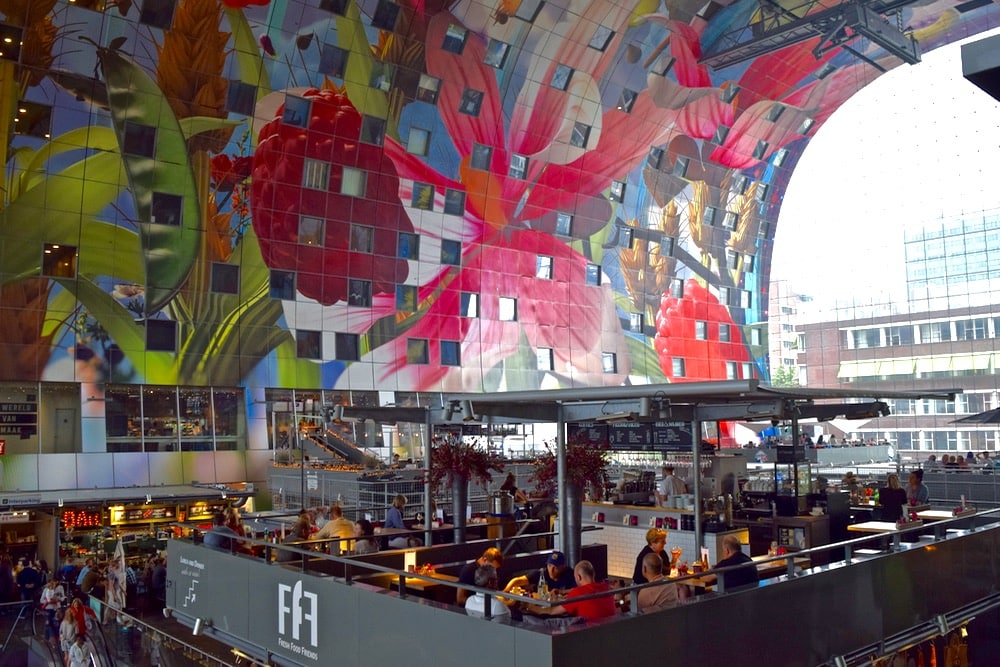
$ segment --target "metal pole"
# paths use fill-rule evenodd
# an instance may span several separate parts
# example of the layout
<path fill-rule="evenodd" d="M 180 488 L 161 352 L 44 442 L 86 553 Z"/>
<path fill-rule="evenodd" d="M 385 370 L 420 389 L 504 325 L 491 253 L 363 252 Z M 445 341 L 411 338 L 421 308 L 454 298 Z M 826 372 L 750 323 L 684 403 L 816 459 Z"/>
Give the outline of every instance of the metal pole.
<path fill-rule="evenodd" d="M 695 510 L 694 523 L 696 557 L 700 559 L 700 549 L 703 544 L 702 525 L 703 516 L 701 486 L 700 461 L 700 453 L 702 437 L 701 432 L 701 421 L 695 418 L 691 423 L 691 428 L 693 444 L 693 455 L 692 464 L 693 486 L 695 497 L 694 512 Z"/>
<path fill-rule="evenodd" d="M 433 425 L 431 418 L 431 413 L 429 408 L 425 408 L 424 413 L 424 432 L 423 436 L 424 458 L 423 468 L 424 486 L 425 492 L 424 496 L 425 536 L 425 545 L 431 545 L 433 535 L 431 528 L 434 517 L 431 516 L 431 511 L 432 503 L 430 483 L 431 455 L 431 441 Z M 410 447 L 412 456 L 413 444 L 411 439 Z"/>
<path fill-rule="evenodd" d="M 566 461 L 564 407 L 562 402 L 557 402 L 557 493 L 560 547 L 565 550 L 569 528 L 569 515 L 566 490 L 567 477 L 566 473 L 567 467 Z"/>

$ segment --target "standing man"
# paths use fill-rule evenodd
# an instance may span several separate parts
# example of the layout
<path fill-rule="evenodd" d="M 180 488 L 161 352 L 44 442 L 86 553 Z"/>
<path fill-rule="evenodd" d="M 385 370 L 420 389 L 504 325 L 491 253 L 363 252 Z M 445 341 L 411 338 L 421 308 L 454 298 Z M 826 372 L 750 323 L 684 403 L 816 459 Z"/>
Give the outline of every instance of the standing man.
<path fill-rule="evenodd" d="M 674 476 L 674 467 L 668 464 L 662 467 L 663 476 L 659 483 L 655 493 L 658 507 L 671 507 L 674 496 L 686 493 L 686 486 L 683 481 Z"/>

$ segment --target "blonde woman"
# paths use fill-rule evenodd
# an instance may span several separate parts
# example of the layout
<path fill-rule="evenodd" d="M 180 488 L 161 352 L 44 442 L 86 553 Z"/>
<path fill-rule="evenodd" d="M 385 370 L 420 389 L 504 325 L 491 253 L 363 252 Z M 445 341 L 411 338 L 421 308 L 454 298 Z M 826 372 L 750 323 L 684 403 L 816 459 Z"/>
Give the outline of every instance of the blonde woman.
<path fill-rule="evenodd" d="M 665 548 L 667 536 L 667 530 L 652 528 L 647 531 L 646 536 L 647 545 L 643 548 L 637 556 L 633 576 L 633 584 L 647 583 L 648 579 L 643 575 L 643 559 L 647 554 L 654 553 L 660 557 L 664 572 L 668 573 L 674 567 L 681 553 L 680 549 L 673 549 L 668 559 L 666 555 Z"/>

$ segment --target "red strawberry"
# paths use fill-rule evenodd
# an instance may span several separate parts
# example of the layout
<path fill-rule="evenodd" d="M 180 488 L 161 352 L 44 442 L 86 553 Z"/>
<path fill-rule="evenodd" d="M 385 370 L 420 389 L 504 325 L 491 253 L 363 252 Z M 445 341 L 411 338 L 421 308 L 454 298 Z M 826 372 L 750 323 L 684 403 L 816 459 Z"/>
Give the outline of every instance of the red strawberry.
<path fill-rule="evenodd" d="M 404 281 L 409 271 L 406 261 L 397 257 L 397 233 L 414 231 L 398 195 L 399 183 L 394 165 L 379 146 L 361 143 L 359 137 L 362 117 L 345 94 L 337 90 L 309 90 L 302 96 L 310 101 L 306 127 L 283 122 L 284 105 L 278 111 L 278 116 L 262 128 L 254 156 L 250 196 L 254 230 L 258 236 L 265 261 L 270 268 L 297 272 L 297 291 L 326 305 L 347 299 L 349 277 L 372 281 L 372 294 L 393 292 L 396 284 Z M 322 190 L 303 187 L 303 173 L 307 159 L 329 165 L 329 177 Z M 364 196 L 341 195 L 344 167 L 360 170 L 366 178 Z M 300 238 L 300 221 L 304 216 L 325 221 L 321 243 L 309 244 L 307 238 Z M 351 250 L 351 223 L 373 228 L 370 253 L 363 248 Z"/>

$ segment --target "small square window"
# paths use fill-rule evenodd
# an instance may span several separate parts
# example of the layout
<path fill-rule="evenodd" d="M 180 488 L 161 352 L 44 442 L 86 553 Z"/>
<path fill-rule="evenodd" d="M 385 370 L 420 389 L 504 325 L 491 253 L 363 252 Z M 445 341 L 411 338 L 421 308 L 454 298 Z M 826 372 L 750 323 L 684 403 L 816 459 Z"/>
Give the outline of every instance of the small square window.
<path fill-rule="evenodd" d="M 739 307 L 745 309 L 751 308 L 752 302 L 752 293 L 748 290 L 738 290 L 739 303 Z"/>
<path fill-rule="evenodd" d="M 358 334 L 350 333 L 338 333 L 335 334 L 335 355 L 337 360 L 346 361 L 358 361 L 360 358 L 360 340 Z"/>
<path fill-rule="evenodd" d="M 730 342 L 731 337 L 730 326 L 729 324 L 719 323 L 719 342 Z"/>
<path fill-rule="evenodd" d="M 748 273 L 752 273 L 754 271 L 755 263 L 755 256 L 748 254 L 743 256 L 743 270 Z"/>
<path fill-rule="evenodd" d="M 750 178 L 745 175 L 740 175 L 734 180 L 733 189 L 736 193 L 741 194 L 745 194 L 749 188 L 751 184 Z"/>
<path fill-rule="evenodd" d="M 72 246 L 56 244 L 43 244 L 43 250 L 41 272 L 43 276 L 55 278 L 72 278 L 76 276 L 76 262 L 77 250 L 76 246 Z"/>
<path fill-rule="evenodd" d="M 713 135 L 712 142 L 716 144 L 721 145 L 725 142 L 729 132 L 730 128 L 724 125 L 719 125 L 716 129 Z"/>
<path fill-rule="evenodd" d="M 442 46 L 443 50 L 456 54 L 461 54 L 464 49 L 467 32 L 465 28 L 455 24 L 450 24 L 446 31 Z"/>
<path fill-rule="evenodd" d="M 374 116 L 364 115 L 362 121 L 360 136 L 360 140 L 365 143 L 380 146 L 384 143 L 386 124 L 385 120 Z"/>
<path fill-rule="evenodd" d="M 541 347 L 536 349 L 536 369 L 542 371 L 552 371 L 554 368 L 554 356 L 552 348 Z"/>
<path fill-rule="evenodd" d="M 738 223 L 739 217 L 739 213 L 732 211 L 727 211 L 724 216 L 722 226 L 727 229 L 735 229 Z"/>
<path fill-rule="evenodd" d="M 619 111 L 623 111 L 625 113 L 631 113 L 631 112 L 638 97 L 638 93 L 628 89 L 623 89 L 620 95 L 616 106 Z"/>
<path fill-rule="evenodd" d="M 460 295 L 460 311 L 459 316 L 467 318 L 479 318 L 479 294 L 468 292 L 462 292 Z"/>
<path fill-rule="evenodd" d="M 157 351 L 172 352 L 176 352 L 177 325 L 176 321 L 164 319 L 153 319 L 146 321 L 146 350 L 152 352 Z"/>
<path fill-rule="evenodd" d="M 570 139 L 570 144 L 575 147 L 585 149 L 588 143 L 591 130 L 591 126 L 580 122 L 575 122 Z"/>
<path fill-rule="evenodd" d="M 296 357 L 302 359 L 322 359 L 322 336 L 320 331 L 313 331 L 300 329 L 296 331 Z"/>
<path fill-rule="evenodd" d="M 816 123 L 815 119 L 811 118 L 805 118 L 802 122 L 796 132 L 803 135 L 806 135 Z"/>
<path fill-rule="evenodd" d="M 366 193 L 367 175 L 365 171 L 351 167 L 344 167 L 342 171 L 341 188 L 341 194 L 357 197 L 364 197 Z"/>
<path fill-rule="evenodd" d="M 517 154 L 512 154 L 510 160 L 510 166 L 508 172 L 508 176 L 515 179 L 525 180 L 527 176 L 528 162 L 528 158 L 525 156 Z"/>
<path fill-rule="evenodd" d="M 443 239 L 441 243 L 441 265 L 452 265 L 457 266 L 461 264 L 461 255 L 462 247 L 460 241 L 448 239 Z"/>
<path fill-rule="evenodd" d="M 633 333 L 643 333 L 644 323 L 644 315 L 641 313 L 630 313 L 629 318 L 629 331 Z"/>
<path fill-rule="evenodd" d="M 395 72 L 395 65 L 381 60 L 376 60 L 372 62 L 372 68 L 369 83 L 370 87 L 384 92 L 388 92 L 392 89 L 392 84 Z"/>
<path fill-rule="evenodd" d="M 785 109 L 784 105 L 780 103 L 775 103 L 768 111 L 765 116 L 766 120 L 772 122 L 776 122 L 781 116 Z"/>
<path fill-rule="evenodd" d="M 330 77 L 340 79 L 344 79 L 349 51 L 333 44 L 324 44 L 321 49 L 320 58 L 317 68 L 319 72 Z"/>
<path fill-rule="evenodd" d="M 769 147 L 769 143 L 763 140 L 758 140 L 752 155 L 753 158 L 758 160 L 763 159 L 766 154 Z"/>
<path fill-rule="evenodd" d="M 726 265 L 729 270 L 734 270 L 738 269 L 740 254 L 731 248 L 725 248 L 726 260 Z"/>
<path fill-rule="evenodd" d="M 556 214 L 556 227 L 555 231 L 557 235 L 568 236 L 572 236 L 573 218 L 571 214 L 561 212 Z"/>
<path fill-rule="evenodd" d="M 355 224 L 351 224 L 350 231 L 350 251 L 369 254 L 373 252 L 374 232 L 374 228 L 370 226 Z"/>
<path fill-rule="evenodd" d="M 142 7 L 138 21 L 142 24 L 166 30 L 171 26 L 173 20 L 175 0 L 143 0 Z"/>
<path fill-rule="evenodd" d="M 488 43 L 484 60 L 484 64 L 498 69 L 503 67 L 510 47 L 507 43 L 491 38 Z"/>
<path fill-rule="evenodd" d="M 39 138 L 50 138 L 52 106 L 22 100 L 17 103 L 17 112 L 14 118 L 14 133 Z"/>
<path fill-rule="evenodd" d="M 326 11 L 334 13 L 344 17 L 349 0 L 320 0 L 319 4 L 319 8 Z"/>
<path fill-rule="evenodd" d="M 417 260 L 419 257 L 419 244 L 420 236 L 414 233 L 400 232 L 397 238 L 397 256 L 402 259 Z"/>
<path fill-rule="evenodd" d="M 249 116 L 253 115 L 257 99 L 258 87 L 238 80 L 229 80 L 228 83 L 226 106 L 227 111 L 245 116 Z"/>
<path fill-rule="evenodd" d="M 556 66 L 550 81 L 550 86 L 559 90 L 565 91 L 569 86 L 574 71 L 573 68 L 560 64 Z"/>
<path fill-rule="evenodd" d="M 509 297 L 499 297 L 498 312 L 500 322 L 501 321 L 517 321 L 517 299 Z"/>
<path fill-rule="evenodd" d="M 426 74 L 421 74 L 418 86 L 417 95 L 417 100 L 423 102 L 434 105 L 436 104 L 440 88 L 441 80 Z"/>
<path fill-rule="evenodd" d="M 316 190 L 326 191 L 329 186 L 330 163 L 324 161 L 306 158 L 304 161 L 302 185 L 304 188 Z"/>
<path fill-rule="evenodd" d="M 211 268 L 210 292 L 225 294 L 239 294 L 239 289 L 240 272 L 238 265 L 233 265 L 217 262 L 213 262 Z"/>
<path fill-rule="evenodd" d="M 429 359 L 428 343 L 427 339 L 408 338 L 407 345 L 406 359 L 408 364 L 429 364 Z"/>
<path fill-rule="evenodd" d="M 543 5 L 543 0 L 522 0 L 519 5 L 515 13 L 516 17 L 530 23 L 535 20 Z"/>
<path fill-rule="evenodd" d="M 122 149 L 125 154 L 146 157 L 155 157 L 156 133 L 156 128 L 151 126 L 144 125 L 126 121 L 124 127 Z"/>
<path fill-rule="evenodd" d="M 551 256 L 539 255 L 536 258 L 536 277 L 538 278 L 547 280 L 552 279 L 553 269 L 553 259 Z"/>
<path fill-rule="evenodd" d="M 685 360 L 682 358 L 678 358 L 674 357 L 671 361 L 672 376 L 676 378 L 679 377 L 685 377 Z"/>
<path fill-rule="evenodd" d="M 363 280 L 360 278 L 349 278 L 347 282 L 347 306 L 359 306 L 363 308 L 371 308 L 372 302 L 372 282 L 369 280 Z"/>
<path fill-rule="evenodd" d="M 432 211 L 434 203 L 435 189 L 433 185 L 422 183 L 414 183 L 413 192 L 411 202 L 412 207 L 422 210 Z"/>
<path fill-rule="evenodd" d="M 623 202 L 625 197 L 626 185 L 624 181 L 612 181 L 609 193 L 609 199 L 613 202 Z"/>
<path fill-rule="evenodd" d="M 409 131 L 406 149 L 411 154 L 422 156 L 426 156 L 428 152 L 430 137 L 430 131 L 416 127 L 411 127 Z"/>
<path fill-rule="evenodd" d="M 660 238 L 658 252 L 659 256 L 673 256 L 674 252 L 675 240 L 671 237 L 665 237 Z"/>
<path fill-rule="evenodd" d="M 441 366 L 461 366 L 461 346 L 459 341 L 448 341 L 442 340 L 440 343 L 440 348 Z"/>
<path fill-rule="evenodd" d="M 471 168 L 484 171 L 490 170 L 492 156 L 492 148 L 482 144 L 474 144 L 472 154 L 470 160 L 470 164 Z"/>
<path fill-rule="evenodd" d="M 181 195 L 172 194 L 160 192 L 153 192 L 151 204 L 151 223 L 174 226 L 180 226 L 182 223 L 183 207 L 183 199 Z"/>
<path fill-rule="evenodd" d="M 602 278 L 602 274 L 600 266 L 589 262 L 586 267 L 586 274 L 585 281 L 587 285 L 594 286 L 599 286 Z"/>
<path fill-rule="evenodd" d="M 323 219 L 310 216 L 300 216 L 298 234 L 298 243 L 305 245 L 322 246 L 325 241 L 325 223 Z"/>
<path fill-rule="evenodd" d="M 686 178 L 690 162 L 690 158 L 683 156 L 678 156 L 675 162 L 673 170 L 673 175 L 679 178 Z"/>
<path fill-rule="evenodd" d="M 661 56 L 653 65 L 652 72 L 658 76 L 665 77 L 671 70 L 676 61 L 675 58 L 668 56 Z"/>
<path fill-rule="evenodd" d="M 741 363 L 743 374 L 743 379 L 752 379 L 753 377 L 752 368 L 752 364 L 748 362 Z"/>
<path fill-rule="evenodd" d="M 269 296 L 274 299 L 291 300 L 295 300 L 295 273 L 291 271 L 271 270 L 269 278 Z"/>
<path fill-rule="evenodd" d="M 282 116 L 282 123 L 286 125 L 303 128 L 307 127 L 310 118 L 311 104 L 311 99 L 290 95 L 286 95 Z"/>
<path fill-rule="evenodd" d="M 738 366 L 736 362 L 730 361 L 726 361 L 726 375 L 728 380 L 735 380 L 740 379 L 738 375 Z"/>
<path fill-rule="evenodd" d="M 603 352 L 602 355 L 602 369 L 604 373 L 617 373 L 617 355 L 614 353 Z"/>
<path fill-rule="evenodd" d="M 727 104 L 731 103 L 741 90 L 741 86 L 734 84 L 728 84 L 721 92 L 720 97 L 721 101 Z"/>
<path fill-rule="evenodd" d="M 703 211 L 702 223 L 707 226 L 714 226 L 716 223 L 716 221 L 718 210 L 716 207 L 710 206 L 706 206 Z"/>
<path fill-rule="evenodd" d="M 380 0 L 371 21 L 373 27 L 390 32 L 394 31 L 400 9 L 399 5 L 387 0 Z"/>
<path fill-rule="evenodd" d="M 616 33 L 606 26 L 598 25 L 589 43 L 588 46 L 602 52 L 607 48 Z"/>
<path fill-rule="evenodd" d="M 654 147 L 650 149 L 648 160 L 649 166 L 654 169 L 659 169 L 663 160 L 665 153 L 665 151 L 661 148 Z"/>
<path fill-rule="evenodd" d="M 634 236 L 634 229 L 630 227 L 619 226 L 617 229 L 617 246 L 629 249 L 633 248 Z"/>
<path fill-rule="evenodd" d="M 23 29 L 19 27 L 3 23 L 0 23 L 0 59 L 18 63 L 20 56 L 21 46 L 23 42 Z"/>
<path fill-rule="evenodd" d="M 396 310 L 402 312 L 415 312 L 417 309 L 417 290 L 416 286 L 406 285 L 396 285 Z"/>
<path fill-rule="evenodd" d="M 786 158 L 788 153 L 787 149 L 782 148 L 775 152 L 773 159 L 773 163 L 775 167 L 781 167 Z"/>
<path fill-rule="evenodd" d="M 695 321 L 695 338 L 698 340 L 707 340 L 707 321 Z"/>
<path fill-rule="evenodd" d="M 459 107 L 459 111 L 464 114 L 472 116 L 478 116 L 484 96 L 484 92 L 469 88 L 466 88 L 463 93 L 462 99 Z"/>
<path fill-rule="evenodd" d="M 751 345 L 756 346 L 761 346 L 761 333 L 760 329 L 756 328 L 752 328 L 750 331 L 750 339 Z"/>
<path fill-rule="evenodd" d="M 444 213 L 450 215 L 462 216 L 465 212 L 465 200 L 466 196 L 464 191 L 453 189 L 447 189 L 445 193 L 444 209 Z"/>
<path fill-rule="evenodd" d="M 761 182 L 757 184 L 754 193 L 756 201 L 762 203 L 766 202 L 769 189 L 769 185 Z"/>
<path fill-rule="evenodd" d="M 670 286 L 670 293 L 672 297 L 678 299 L 683 298 L 684 294 L 684 287 L 682 279 L 672 279 Z"/>

